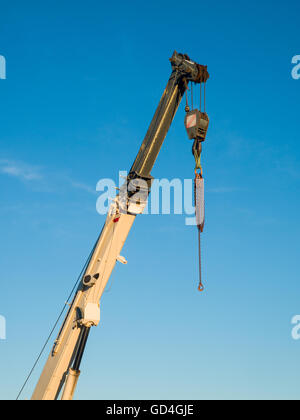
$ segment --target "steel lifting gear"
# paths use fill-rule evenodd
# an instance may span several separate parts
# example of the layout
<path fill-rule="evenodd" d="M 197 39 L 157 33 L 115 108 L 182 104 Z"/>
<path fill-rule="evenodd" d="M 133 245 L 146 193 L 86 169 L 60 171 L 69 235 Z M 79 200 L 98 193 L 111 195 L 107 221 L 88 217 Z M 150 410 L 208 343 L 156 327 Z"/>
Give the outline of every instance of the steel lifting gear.
<path fill-rule="evenodd" d="M 209 124 L 209 119 L 206 113 L 200 111 L 196 109 L 193 110 L 188 112 L 187 111 L 185 118 L 185 125 L 189 139 L 193 139 L 197 140 L 201 142 L 205 141 L 206 136 Z"/>
<path fill-rule="evenodd" d="M 206 112 L 206 83 L 207 79 L 200 82 L 200 110 L 196 109 L 193 109 L 193 105 L 194 101 L 192 83 L 191 86 L 191 100 L 192 110 L 190 110 L 187 92 L 186 95 L 186 114 L 184 122 L 189 139 L 194 140 L 192 151 L 195 161 L 194 197 L 196 221 L 198 232 L 199 265 L 199 285 L 198 290 L 203 292 L 204 288 L 202 281 L 201 245 L 201 234 L 204 230 L 205 216 L 204 184 L 203 171 L 201 163 L 202 143 L 205 141 L 209 124 L 209 118 Z M 202 112 L 202 83 L 204 83 L 204 112 Z"/>

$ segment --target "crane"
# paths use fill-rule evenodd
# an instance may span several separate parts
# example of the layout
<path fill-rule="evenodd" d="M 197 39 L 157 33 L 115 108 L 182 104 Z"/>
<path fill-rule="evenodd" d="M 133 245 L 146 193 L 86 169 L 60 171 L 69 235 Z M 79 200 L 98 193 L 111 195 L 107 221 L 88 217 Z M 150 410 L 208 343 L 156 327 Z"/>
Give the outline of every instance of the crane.
<path fill-rule="evenodd" d="M 182 99 L 188 88 L 189 82 L 200 84 L 205 83 L 209 77 L 207 66 L 200 65 L 192 61 L 186 54 L 180 54 L 175 51 L 170 59 L 172 72 L 140 149 L 125 181 L 109 209 L 105 223 L 87 264 L 77 289 L 42 372 L 32 396 L 32 400 L 72 400 L 80 374 L 80 366 L 91 328 L 98 325 L 100 321 L 100 300 L 117 261 L 126 264 L 125 258 L 120 255 L 121 251 L 137 215 L 143 213 L 151 187 L 153 179 L 151 171 Z M 190 138 L 195 138 L 194 148 L 199 151 L 199 142 L 204 140 L 207 128 L 202 112 L 196 115 L 195 124 L 191 124 L 193 114 L 193 110 L 186 109 L 188 122 L 187 127 L 188 132 L 195 127 L 200 128 L 194 133 L 190 134 Z M 203 122 L 205 126 L 203 131 Z"/>

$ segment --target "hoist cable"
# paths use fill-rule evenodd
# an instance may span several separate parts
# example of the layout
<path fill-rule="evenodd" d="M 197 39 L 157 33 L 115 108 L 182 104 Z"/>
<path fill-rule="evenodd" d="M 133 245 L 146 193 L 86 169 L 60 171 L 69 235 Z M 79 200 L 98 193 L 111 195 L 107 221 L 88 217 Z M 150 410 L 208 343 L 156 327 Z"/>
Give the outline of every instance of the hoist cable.
<path fill-rule="evenodd" d="M 202 109 L 202 83 L 200 83 L 200 113 Z"/>
<path fill-rule="evenodd" d="M 203 89 L 204 91 L 204 101 L 203 99 L 204 107 L 204 113 L 206 113 L 206 82 L 203 83 L 204 87 Z M 200 83 L 200 112 L 202 112 L 202 83 Z"/>
<path fill-rule="evenodd" d="M 199 228 L 198 229 L 198 241 L 199 259 L 199 285 L 198 289 L 201 293 L 204 289 L 204 287 L 202 283 L 202 270 L 201 253 L 201 232 Z"/>
<path fill-rule="evenodd" d="M 35 362 L 26 379 L 17 396 L 16 400 L 18 400 L 34 371 L 50 340 L 68 304 L 68 302 L 72 296 L 87 267 L 89 263 L 96 248 L 97 244 L 99 240 L 99 236 L 83 267 L 78 277 L 74 286 L 67 299 L 65 304 L 58 317 L 50 333 Z"/>

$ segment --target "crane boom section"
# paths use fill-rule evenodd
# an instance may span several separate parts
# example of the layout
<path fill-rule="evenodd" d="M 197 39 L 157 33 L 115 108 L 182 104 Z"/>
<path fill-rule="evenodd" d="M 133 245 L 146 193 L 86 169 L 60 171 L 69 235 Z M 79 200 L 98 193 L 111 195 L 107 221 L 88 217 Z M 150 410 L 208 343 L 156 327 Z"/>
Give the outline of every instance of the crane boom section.
<path fill-rule="evenodd" d="M 70 381 L 64 390 L 63 399 L 71 399 L 80 373 L 78 367 L 80 363 L 90 328 L 99 324 L 100 318 L 100 300 L 117 260 L 125 262 L 120 255 L 121 251 L 135 219 L 136 215 L 143 212 L 143 206 L 135 205 L 135 211 L 129 210 L 129 204 L 122 202 L 119 194 L 111 205 L 107 218 L 84 275 L 74 297 L 62 326 L 38 382 L 32 397 L 33 400 L 52 400 L 57 399 L 69 376 Z M 205 66 L 201 66 L 191 61 L 187 56 L 175 52 L 170 60 L 172 65 L 172 73 L 138 154 L 131 169 L 125 184 L 126 190 L 130 180 L 141 179 L 151 180 L 151 171 L 182 98 L 186 90 L 189 81 L 200 82 L 204 78 L 208 78 L 208 74 Z"/>
<path fill-rule="evenodd" d="M 112 215 L 108 217 L 92 258 L 86 272 L 93 276 L 98 273 L 102 273 L 97 282 L 91 287 L 86 290 L 81 284 L 76 294 L 66 319 L 47 361 L 32 398 L 34 400 L 53 400 L 57 398 L 64 383 L 66 374 L 75 356 L 77 343 L 79 338 L 82 322 L 84 318 L 84 310 L 89 302 L 98 304 L 101 296 L 110 277 L 111 273 L 136 216 L 130 215 L 122 214 L 117 224 L 113 221 L 115 216 Z"/>

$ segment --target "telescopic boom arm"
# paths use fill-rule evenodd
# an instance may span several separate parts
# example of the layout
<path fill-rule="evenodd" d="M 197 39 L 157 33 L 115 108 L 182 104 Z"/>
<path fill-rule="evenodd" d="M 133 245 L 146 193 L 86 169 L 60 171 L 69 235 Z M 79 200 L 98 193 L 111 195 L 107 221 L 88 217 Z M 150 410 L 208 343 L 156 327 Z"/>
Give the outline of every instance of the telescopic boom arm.
<path fill-rule="evenodd" d="M 33 394 L 32 400 L 57 400 L 62 390 L 62 400 L 72 400 L 80 373 L 80 365 L 91 327 L 100 324 L 100 300 L 116 262 L 126 263 L 125 259 L 119 256 L 137 214 L 141 214 L 145 206 L 152 182 L 151 171 L 182 98 L 190 81 L 197 83 L 206 82 L 209 76 L 206 67 L 193 62 L 187 56 L 175 52 L 170 60 L 172 67 L 172 73 L 141 147 L 130 171 L 127 180 L 110 207 L 105 223 L 81 281 L 69 309 Z M 144 199 L 135 201 L 133 191 L 141 190 L 140 185 L 146 185 L 147 188 L 142 188 L 144 195 Z"/>

